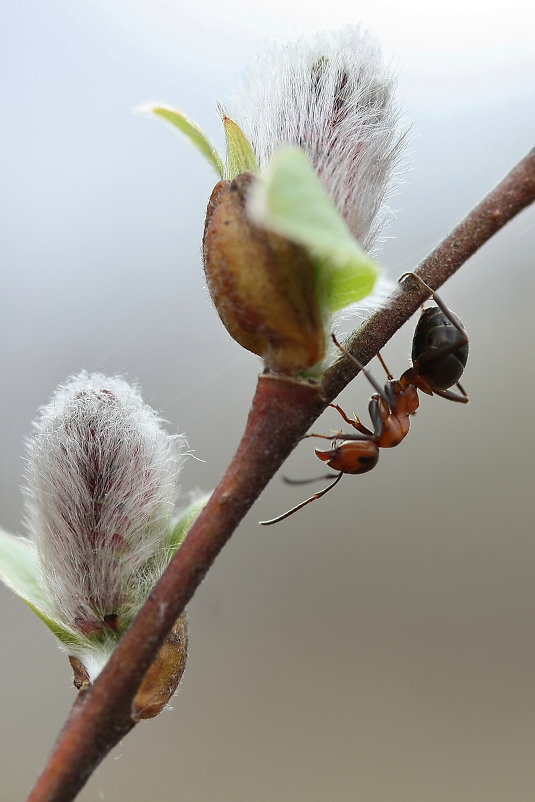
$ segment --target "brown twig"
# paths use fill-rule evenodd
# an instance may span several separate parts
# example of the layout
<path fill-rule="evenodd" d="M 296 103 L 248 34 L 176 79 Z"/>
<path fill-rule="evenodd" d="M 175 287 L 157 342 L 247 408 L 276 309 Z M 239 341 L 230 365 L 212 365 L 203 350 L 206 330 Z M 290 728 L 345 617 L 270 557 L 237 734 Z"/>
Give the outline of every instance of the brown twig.
<path fill-rule="evenodd" d="M 59 737 L 46 767 L 27 802 L 68 802 L 73 799 L 102 759 L 134 725 L 130 714 L 132 700 L 145 673 L 170 629 L 190 599 L 217 555 L 250 507 L 314 420 L 357 372 L 347 358 L 341 358 L 325 373 L 323 385 L 269 375 L 260 376 L 244 434 L 234 458 L 208 503 L 94 686 L 80 694 Z M 507 222 L 535 199 L 535 153 L 533 149 L 511 172 L 420 265 L 418 272 L 431 287 L 438 288 L 480 247 Z M 370 317 L 345 345 L 361 362 L 367 363 L 418 308 L 426 293 L 414 283 L 407 281 L 383 308 Z"/>

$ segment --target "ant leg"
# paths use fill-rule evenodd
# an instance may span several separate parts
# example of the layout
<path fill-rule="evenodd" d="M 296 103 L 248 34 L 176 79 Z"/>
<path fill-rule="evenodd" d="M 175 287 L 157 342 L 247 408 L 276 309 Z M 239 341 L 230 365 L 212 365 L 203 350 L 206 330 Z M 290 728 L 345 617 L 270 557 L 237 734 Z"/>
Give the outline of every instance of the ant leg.
<path fill-rule="evenodd" d="M 282 479 L 285 484 L 294 485 L 301 485 L 335 478 L 332 473 L 324 476 L 307 479 L 300 480 L 296 479 L 292 479 L 283 475 Z"/>
<path fill-rule="evenodd" d="M 395 382 L 394 377 L 386 364 L 380 352 L 378 352 L 377 357 L 379 361 L 386 373 L 388 382 L 384 387 L 383 393 L 381 394 L 381 398 L 387 401 L 393 414 L 395 412 L 397 405 L 397 398 L 393 390 L 393 385 Z M 377 426 L 375 429 L 376 436 L 381 436 L 384 420 L 381 418 L 380 432 L 377 431 Z"/>
<path fill-rule="evenodd" d="M 439 395 L 445 399 L 461 403 L 469 403 L 469 396 L 461 385 L 457 383 L 456 387 L 459 387 L 461 394 L 453 392 L 449 390 L 433 390 L 433 394 Z"/>
<path fill-rule="evenodd" d="M 334 481 L 324 489 L 316 493 L 307 499 L 276 518 L 259 522 L 260 524 L 265 526 L 274 524 L 280 522 L 301 509 L 310 503 L 322 497 L 340 481 L 343 475 L 342 470 L 337 476 Z"/>
<path fill-rule="evenodd" d="M 458 387 L 462 395 L 468 399 L 469 397 L 463 386 L 462 386 L 460 382 L 457 382 L 456 386 Z"/>
<path fill-rule="evenodd" d="M 389 381 L 393 381 L 394 377 L 391 373 L 382 356 L 380 352 L 378 352 L 377 357 L 386 373 L 387 377 Z"/>
<path fill-rule="evenodd" d="M 417 280 L 428 292 L 440 309 L 460 334 L 461 338 L 460 342 L 452 349 L 454 350 L 463 345 L 468 343 L 468 335 L 459 319 L 451 311 L 442 300 L 438 294 L 418 275 L 412 272 L 406 272 L 397 280 L 401 283 L 405 278 L 410 277 Z"/>
<path fill-rule="evenodd" d="M 317 433 L 308 433 L 304 435 L 301 439 L 305 439 L 314 437 L 323 439 L 331 441 L 334 441 L 341 438 L 339 437 L 344 434 L 340 431 L 336 432 L 332 430 L 332 433 L 328 435 Z M 345 439 L 345 436 L 342 437 Z"/>
<path fill-rule="evenodd" d="M 356 415 L 354 419 L 349 418 L 343 410 L 336 404 L 330 404 L 329 406 L 338 411 L 338 412 L 344 420 L 347 423 L 352 426 L 360 432 L 371 437 L 374 434 L 362 424 L 360 420 Z"/>
<path fill-rule="evenodd" d="M 331 337 L 334 343 L 343 354 L 352 361 L 365 376 L 380 396 L 382 398 L 389 404 L 389 400 L 385 395 L 384 387 L 381 387 L 364 365 L 345 349 L 338 341 L 334 333 L 331 333 Z"/>
<path fill-rule="evenodd" d="M 372 437 L 376 442 L 380 439 L 383 433 L 384 425 L 384 418 L 381 412 L 378 397 L 372 396 L 369 403 L 368 410 L 374 429 Z M 390 409 L 395 411 L 395 398 L 393 403 L 390 404 Z"/>
<path fill-rule="evenodd" d="M 356 434 L 339 431 L 328 435 L 313 433 L 305 434 L 302 439 L 313 437 L 315 437 L 332 441 L 343 441 L 347 440 L 356 441 L 368 441 L 375 438 L 372 433 L 368 434 Z"/>

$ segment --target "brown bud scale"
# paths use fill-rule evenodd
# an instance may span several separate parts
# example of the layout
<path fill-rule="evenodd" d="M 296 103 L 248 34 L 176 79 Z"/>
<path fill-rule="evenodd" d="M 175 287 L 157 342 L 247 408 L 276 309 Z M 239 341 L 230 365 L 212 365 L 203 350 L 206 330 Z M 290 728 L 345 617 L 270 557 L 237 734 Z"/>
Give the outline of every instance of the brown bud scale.
<path fill-rule="evenodd" d="M 291 241 L 255 225 L 248 217 L 246 206 L 247 193 L 255 177 L 244 172 L 231 182 L 221 181 L 214 189 L 208 205 L 204 237 L 204 265 L 209 291 L 222 321 L 233 338 L 245 348 L 263 357 L 267 367 L 274 371 L 295 374 L 319 362 L 324 356 L 325 336 L 316 295 L 316 272 L 314 264 L 306 250 Z"/>
<path fill-rule="evenodd" d="M 156 717 L 160 713 L 176 690 L 184 671 L 187 658 L 187 624 L 186 615 L 184 612 L 177 620 L 147 672 L 133 700 L 131 716 L 134 721 Z M 74 673 L 73 682 L 78 690 L 82 691 L 88 688 L 91 684 L 88 672 L 82 662 L 76 657 L 69 655 L 69 661 Z"/>

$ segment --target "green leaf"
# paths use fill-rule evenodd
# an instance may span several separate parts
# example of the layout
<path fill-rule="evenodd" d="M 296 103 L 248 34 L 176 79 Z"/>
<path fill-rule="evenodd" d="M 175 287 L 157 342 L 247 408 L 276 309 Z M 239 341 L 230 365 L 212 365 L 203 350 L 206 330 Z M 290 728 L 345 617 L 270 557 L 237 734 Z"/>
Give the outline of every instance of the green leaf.
<path fill-rule="evenodd" d="M 168 121 L 180 130 L 201 152 L 214 168 L 222 179 L 224 175 L 224 167 L 223 162 L 217 151 L 210 142 L 200 127 L 191 121 L 180 111 L 167 106 L 159 105 L 148 105 L 143 110 L 154 114 Z"/>
<path fill-rule="evenodd" d="M 29 601 L 25 600 L 26 603 L 46 625 L 61 642 L 67 646 L 82 646 L 86 647 L 89 639 L 79 636 L 70 630 L 66 628 L 57 621 L 48 616 Z"/>
<path fill-rule="evenodd" d="M 311 253 L 318 267 L 318 290 L 320 303 L 330 314 L 366 297 L 372 291 L 379 269 L 377 265 L 362 248 L 351 232 L 312 166 L 306 153 L 298 148 L 292 147 L 279 150 L 273 158 L 264 182 L 259 180 L 251 193 L 250 204 L 251 214 L 258 223 L 302 245 Z"/>
<path fill-rule="evenodd" d="M 183 541 L 192 525 L 208 501 L 211 494 L 206 494 L 196 500 L 187 508 L 182 513 L 178 521 L 174 524 L 171 536 L 170 546 L 171 550 L 177 550 Z"/>
<path fill-rule="evenodd" d="M 8 587 L 25 600 L 44 609 L 47 605 L 42 589 L 42 579 L 36 551 L 32 543 L 28 540 L 0 531 L 0 578 Z"/>
<path fill-rule="evenodd" d="M 230 118 L 224 115 L 223 122 L 225 132 L 227 148 L 227 168 L 225 177 L 229 180 L 233 179 L 238 175 L 245 172 L 257 173 L 259 169 L 258 164 L 252 146 L 239 126 Z"/>
<path fill-rule="evenodd" d="M 0 579 L 27 604 L 64 644 L 84 644 L 84 640 L 52 618 L 47 600 L 43 590 L 43 582 L 36 550 L 31 541 L 9 534 L 0 530 Z"/>

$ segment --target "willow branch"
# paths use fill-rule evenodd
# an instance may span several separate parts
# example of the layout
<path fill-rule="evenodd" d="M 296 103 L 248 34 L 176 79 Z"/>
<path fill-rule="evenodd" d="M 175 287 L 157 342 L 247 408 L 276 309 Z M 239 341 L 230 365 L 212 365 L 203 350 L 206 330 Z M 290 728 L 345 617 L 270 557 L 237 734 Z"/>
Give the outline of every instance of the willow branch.
<path fill-rule="evenodd" d="M 316 418 L 357 372 L 347 358 L 340 358 L 326 373 L 322 385 L 264 374 L 260 376 L 243 437 L 229 467 L 204 510 L 94 685 L 80 695 L 57 741 L 48 763 L 27 802 L 68 802 L 73 799 L 102 759 L 134 725 L 131 716 L 132 700 L 146 671 L 177 618 L 191 598 L 218 554 L 256 499 Z M 453 231 L 421 264 L 416 272 L 435 290 L 497 231 L 535 199 L 535 150 L 529 153 L 511 172 Z M 367 363 L 418 308 L 426 295 L 416 283 L 406 281 L 386 304 L 360 327 L 345 345 L 361 362 Z"/>

